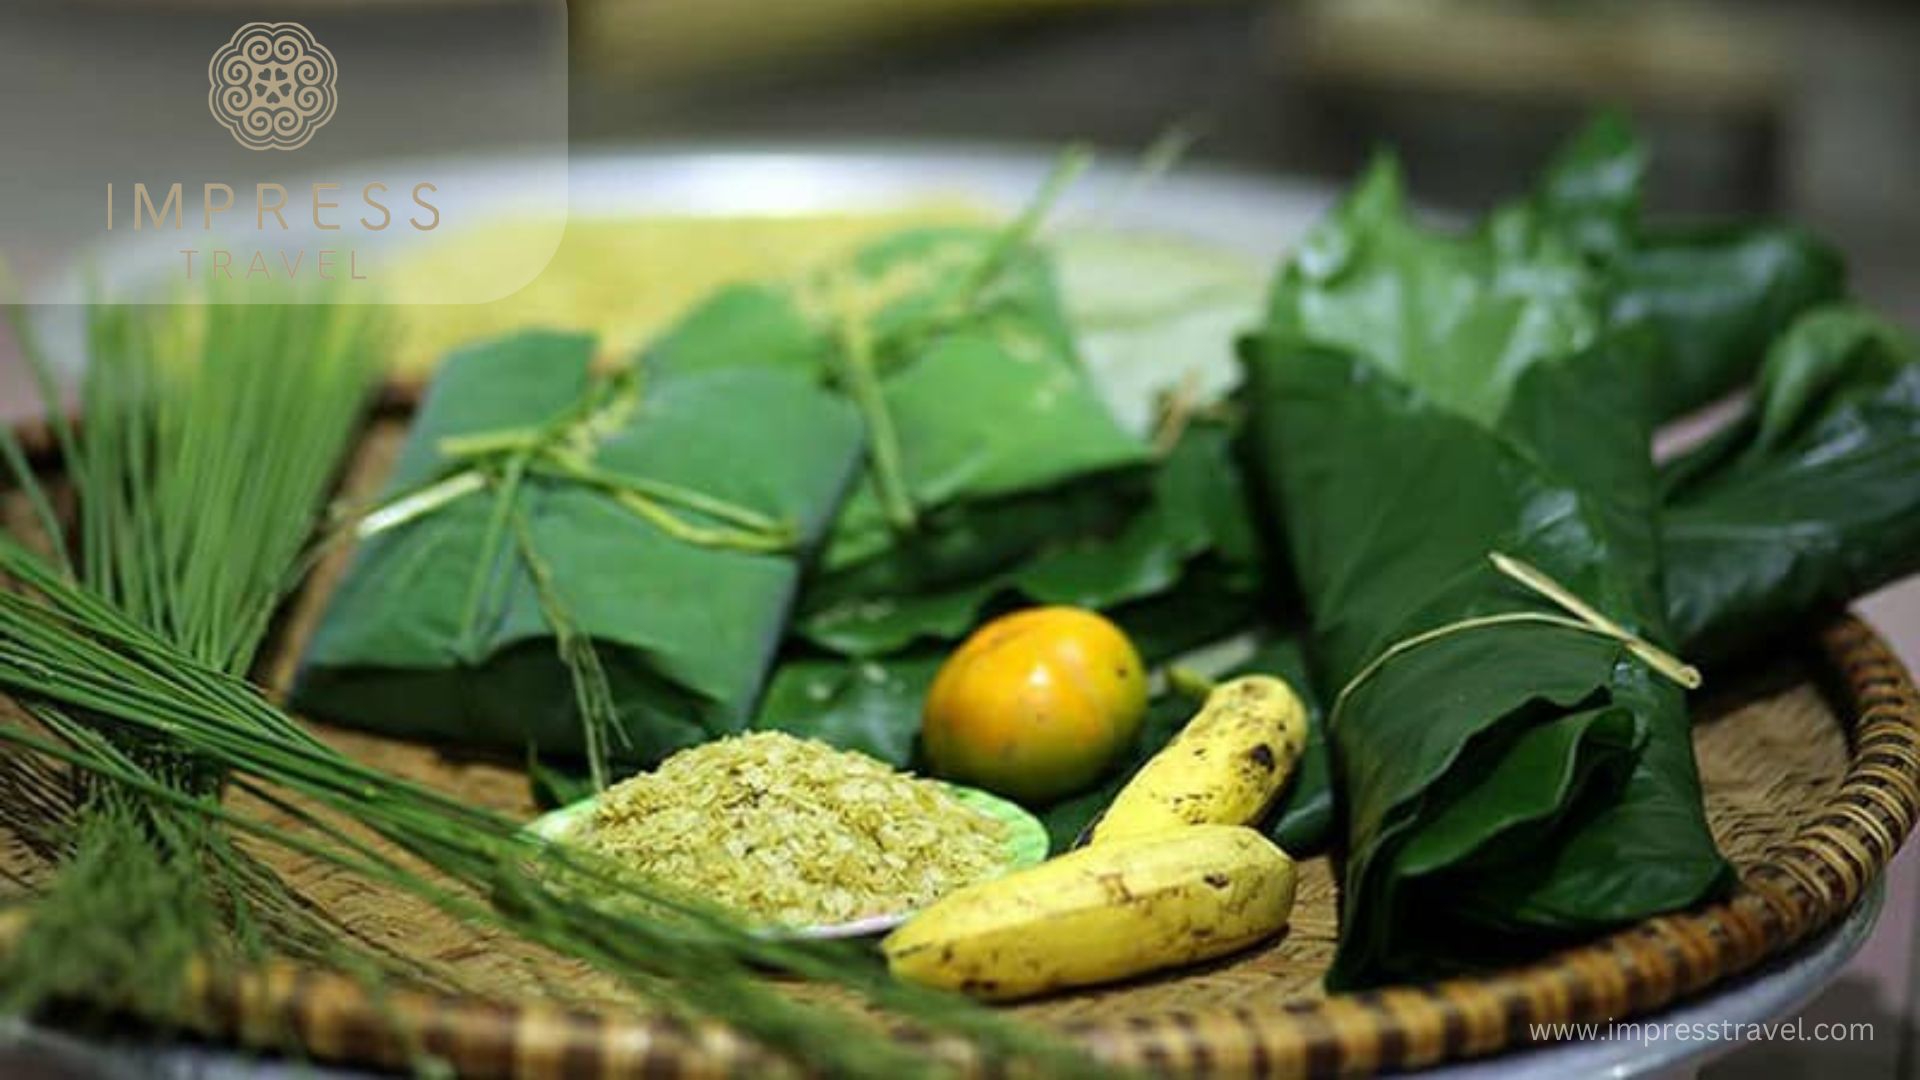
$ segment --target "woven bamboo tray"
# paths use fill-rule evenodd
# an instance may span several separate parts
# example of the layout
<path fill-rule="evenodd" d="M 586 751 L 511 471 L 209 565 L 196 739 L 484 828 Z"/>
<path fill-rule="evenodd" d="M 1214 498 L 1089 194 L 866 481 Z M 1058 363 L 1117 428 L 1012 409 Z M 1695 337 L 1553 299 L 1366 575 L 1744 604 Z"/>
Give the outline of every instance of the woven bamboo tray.
<path fill-rule="evenodd" d="M 1885 643 L 1859 619 L 1839 614 L 1810 627 L 1800 647 L 1713 691 L 1702 706 L 1695 739 L 1714 835 L 1741 870 L 1741 888 L 1726 902 L 1644 923 L 1521 967 L 1434 984 L 1328 997 L 1319 989 L 1338 928 L 1334 876 L 1327 858 L 1305 860 L 1290 929 L 1272 944 L 1203 968 L 1019 1007 L 1018 1014 L 1060 1029 L 1106 1061 L 1177 1073 L 1324 1077 L 1362 1074 L 1487 1055 L 1528 1043 L 1528 1024 L 1622 1020 L 1698 994 L 1787 951 L 1848 913 L 1905 839 L 1920 807 L 1920 693 Z M 691 1026 L 660 1016 L 588 969 L 507 940 L 477 935 L 424 905 L 272 850 L 260 850 L 306 897 L 362 932 L 369 944 L 421 962 L 424 987 L 371 995 L 349 977 L 287 965 L 246 973 L 199 970 L 193 976 L 194 1028 L 211 1038 L 333 1062 L 398 1067 L 425 1049 L 466 1075 L 525 1078 L 755 1074 L 771 1063 L 755 1046 L 718 1025 Z M 515 763 L 466 757 L 344 730 L 321 729 L 327 740 L 362 759 L 509 814 L 533 816 L 528 784 Z M 285 616 L 263 676 L 282 687 L 345 564 L 343 551 L 324 564 Z M 399 449 L 408 394 L 400 393 L 366 437 L 345 481 L 349 494 L 371 494 Z M 17 498 L 0 495 L 0 525 L 30 531 L 32 520 Z M 5 853 L 8 870 L 33 876 L 24 852 Z M 968 1062 L 964 1047 L 938 1046 L 928 1050 Z M 28 430 L 29 445 L 46 446 L 45 431 Z"/>

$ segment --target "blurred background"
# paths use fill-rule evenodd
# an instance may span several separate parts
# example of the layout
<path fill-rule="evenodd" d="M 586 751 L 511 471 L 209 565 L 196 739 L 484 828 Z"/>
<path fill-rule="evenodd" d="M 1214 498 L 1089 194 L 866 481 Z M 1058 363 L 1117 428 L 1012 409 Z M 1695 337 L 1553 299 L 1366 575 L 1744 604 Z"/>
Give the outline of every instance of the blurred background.
<path fill-rule="evenodd" d="M 529 151 L 507 142 L 547 122 L 539 110 L 564 46 L 574 152 L 686 143 L 990 142 L 1023 144 L 1045 151 L 1081 139 L 1130 157 L 1176 126 L 1199 135 L 1189 160 L 1335 186 L 1352 176 L 1374 147 L 1392 144 L 1406 161 L 1416 196 L 1435 208 L 1473 210 L 1522 187 L 1551 147 L 1599 104 L 1628 107 L 1653 140 L 1655 213 L 1760 213 L 1795 218 L 1842 247 L 1863 296 L 1912 325 L 1920 321 L 1920 6 L 1904 0 L 748 0 L 9 0 L 0 6 L 0 72 L 74 72 L 60 93 L 68 98 L 138 67 L 182 39 L 190 53 L 237 17 L 303 20 L 333 40 L 374 27 L 373 42 L 356 42 L 348 89 L 364 96 L 330 127 L 327 145 L 349 142 L 366 159 Z M 66 142 L 0 172 L 0 208 L 31 205 L 39 218 L 96 219 L 97 124 L 132 123 L 148 153 L 180 145 L 217 153 L 205 115 L 190 107 L 129 107 L 124 89 L 110 89 L 84 123 L 61 123 Z M 48 139 L 32 100 L 0 118 Z M 367 103 L 365 67 L 390 68 L 388 86 Z M 142 80 L 198 78 L 196 65 L 170 63 Z M 65 186 L 78 209 L 68 215 L 47 209 Z M 38 185 L 29 199 L 7 195 L 29 173 Z M 77 178 L 69 185 L 39 182 L 64 167 Z"/>
<path fill-rule="evenodd" d="M 1774 213 L 1804 222 L 1843 247 L 1863 295 L 1914 324 L 1920 312 L 1920 4 L 1892 0 L 565 0 L 572 140 L 575 152 L 676 142 L 966 141 L 1023 143 L 1045 150 L 1077 139 L 1132 155 L 1177 125 L 1199 134 L 1192 160 L 1338 184 L 1352 175 L 1373 148 L 1391 143 L 1406 160 L 1415 192 L 1433 207 L 1471 210 L 1522 187 L 1550 148 L 1599 104 L 1629 107 L 1654 141 L 1656 213 Z M 421 79 L 381 105 L 377 124 L 360 108 L 331 129 L 371 156 L 484 152 L 530 124 L 504 121 L 544 91 L 540 54 L 524 43 L 545 34 L 559 0 L 10 0 L 0 7 L 0 32 L 22 10 L 88 11 L 142 20 L 136 40 L 50 38 L 45 28 L 0 34 L 3 68 L 136 63 L 163 38 L 198 35 L 237 16 L 304 20 L 328 37 L 368 22 Z M 204 135 L 205 115 L 172 109 L 140 118 L 141 134 L 159 144 Z"/>
<path fill-rule="evenodd" d="M 1201 133 L 1194 157 L 1263 171 L 1344 180 L 1376 145 L 1392 143 L 1407 161 L 1415 190 L 1434 206 L 1472 209 L 1521 186 L 1547 150 L 1598 103 L 1629 106 L 1654 138 L 1656 211 L 1773 213 L 1806 222 L 1845 249 L 1861 293 L 1914 325 L 1920 317 L 1920 6 L 1898 0 L 1650 0 L 914 0 L 804 0 L 573 0 L 573 137 L 580 143 L 668 138 L 959 138 L 1051 143 L 1073 138 L 1135 149 L 1178 122 Z"/>

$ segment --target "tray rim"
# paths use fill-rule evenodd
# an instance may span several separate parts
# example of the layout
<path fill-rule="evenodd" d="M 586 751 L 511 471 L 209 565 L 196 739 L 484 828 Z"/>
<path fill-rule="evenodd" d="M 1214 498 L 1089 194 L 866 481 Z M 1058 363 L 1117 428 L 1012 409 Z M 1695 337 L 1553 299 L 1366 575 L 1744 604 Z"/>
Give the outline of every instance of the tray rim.
<path fill-rule="evenodd" d="M 1870 891 L 1920 814 L 1920 690 L 1883 638 L 1859 617 L 1842 613 L 1812 635 L 1817 664 L 1834 683 L 1835 714 L 1848 731 L 1851 758 L 1839 789 L 1766 859 L 1746 869 L 1734 894 L 1722 902 L 1654 918 L 1515 968 L 1432 983 L 1301 1001 L 1133 1013 L 1054 1026 L 1107 1064 L 1159 1074 L 1343 1077 L 1492 1059 L 1509 1050 L 1550 1049 L 1555 1043 L 1529 1041 L 1527 1025 L 1634 1020 L 1695 998 L 1773 961 L 1789 959 L 1804 942 L 1844 920 Z M 351 977 L 283 961 L 237 973 L 196 962 L 188 974 L 186 1026 L 199 1035 L 251 1049 L 286 1051 L 315 1062 L 400 1069 L 424 1049 L 462 1076 L 497 1077 L 758 1075 L 777 1059 L 722 1023 L 402 989 L 375 996 Z M 921 1047 L 970 1076 L 999 1075 L 963 1043 L 897 1027 L 890 1037 Z"/>
<path fill-rule="evenodd" d="M 1840 786 L 1794 835 L 1745 871 L 1735 892 L 1723 901 L 1649 920 L 1515 968 L 1436 982 L 1291 1002 L 1132 1014 L 1055 1026 L 1105 1063 L 1159 1073 L 1336 1077 L 1421 1068 L 1547 1045 L 1528 1040 L 1528 1024 L 1602 1022 L 1647 1016 L 1785 956 L 1853 911 L 1920 819 L 1920 688 L 1887 642 L 1862 617 L 1843 612 L 1816 623 L 1809 643 L 1849 742 L 1849 763 Z M 235 973 L 196 963 L 188 975 L 188 1023 L 198 1034 L 252 1048 L 290 1050 L 317 1061 L 401 1069 L 419 1049 L 437 1055 L 460 1075 L 541 1079 L 566 1075 L 752 1075 L 771 1062 L 765 1051 L 720 1023 L 688 1023 L 667 1017 L 395 989 L 374 997 L 349 976 L 278 961 L 256 970 Z M 975 1076 L 992 1071 L 963 1044 L 897 1028 L 892 1037 L 921 1045 Z M 14 425 L 25 449 L 41 465 L 56 452 L 51 424 L 40 420 Z M 378 413 L 409 412 L 419 397 L 419 383 L 395 382 L 383 388 Z"/>

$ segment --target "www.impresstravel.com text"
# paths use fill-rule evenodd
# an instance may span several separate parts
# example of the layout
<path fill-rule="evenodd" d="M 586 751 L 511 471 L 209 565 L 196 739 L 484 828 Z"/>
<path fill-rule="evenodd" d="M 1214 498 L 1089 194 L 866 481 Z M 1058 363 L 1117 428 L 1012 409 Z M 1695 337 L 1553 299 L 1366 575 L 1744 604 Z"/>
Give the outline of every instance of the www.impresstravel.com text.
<path fill-rule="evenodd" d="M 1537 1042 L 1561 1042 L 1577 1040 L 1637 1041 L 1645 1045 L 1667 1042 L 1866 1042 L 1874 1039 L 1874 1025 L 1869 1022 L 1825 1022 L 1807 1023 L 1803 1017 L 1788 1021 L 1759 1023 L 1724 1021 L 1700 1022 L 1647 1021 L 1529 1024 L 1529 1038 Z"/>

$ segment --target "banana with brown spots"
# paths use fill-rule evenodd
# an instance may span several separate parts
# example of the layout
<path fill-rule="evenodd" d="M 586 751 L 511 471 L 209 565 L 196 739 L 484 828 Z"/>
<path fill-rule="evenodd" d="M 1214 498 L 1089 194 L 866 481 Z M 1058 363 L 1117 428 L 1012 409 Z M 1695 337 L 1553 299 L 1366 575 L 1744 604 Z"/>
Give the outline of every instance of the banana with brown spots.
<path fill-rule="evenodd" d="M 1283 787 L 1307 742 L 1307 716 L 1303 703 L 1284 680 L 1252 674 L 1213 686 L 1200 710 L 1176 736 L 1135 774 L 1091 828 L 1086 842 L 1096 845 L 1184 826 L 1204 824 L 1252 825 L 1259 821 Z"/>
<path fill-rule="evenodd" d="M 994 1000 L 1022 998 L 1064 988 L 1097 984 L 1235 952 L 1282 930 L 1294 901 L 1295 871 L 1292 859 L 1258 832 L 1239 826 L 1203 825 L 1079 849 L 1032 868 L 954 892 L 910 919 L 881 943 L 891 971 L 902 979 Z"/>

